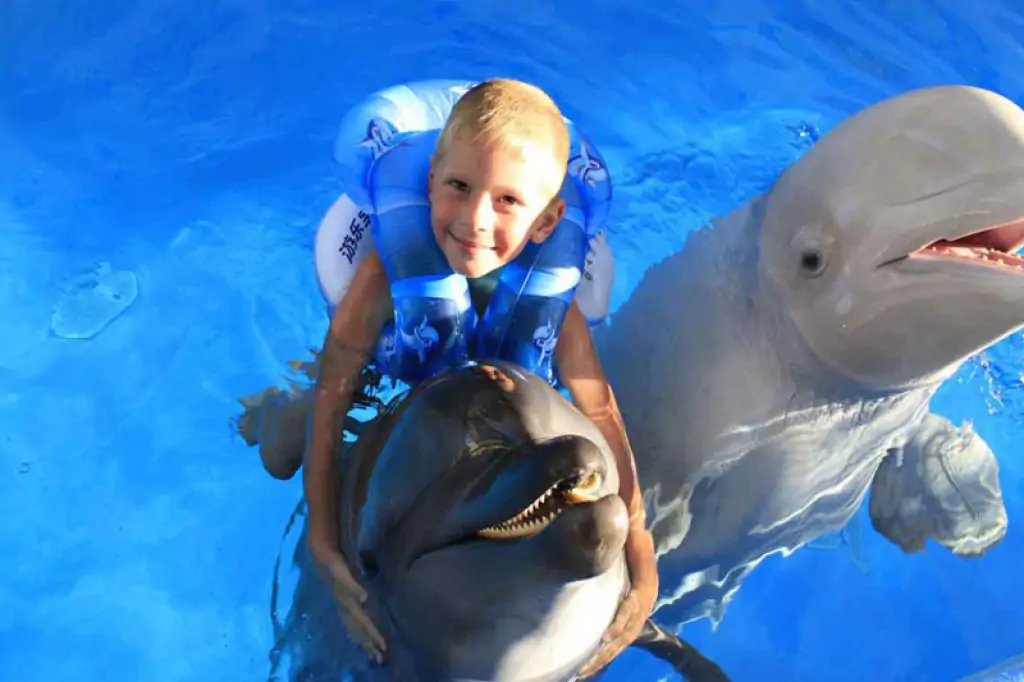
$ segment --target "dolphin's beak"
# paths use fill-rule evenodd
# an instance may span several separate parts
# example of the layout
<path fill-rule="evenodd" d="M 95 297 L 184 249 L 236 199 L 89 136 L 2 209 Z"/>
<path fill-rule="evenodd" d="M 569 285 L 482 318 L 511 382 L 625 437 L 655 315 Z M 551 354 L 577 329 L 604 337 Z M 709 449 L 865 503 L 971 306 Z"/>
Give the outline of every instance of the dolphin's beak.
<path fill-rule="evenodd" d="M 504 540 L 533 536 L 540 532 L 565 510 L 576 505 L 596 502 L 601 497 L 600 492 L 603 481 L 602 473 L 596 469 L 592 469 L 588 472 L 582 471 L 573 474 L 550 487 L 521 512 L 503 522 L 482 529 L 476 533 L 478 538 Z"/>
<path fill-rule="evenodd" d="M 536 535 L 546 528 L 557 516 L 572 506 L 594 502 L 603 497 L 606 474 L 606 464 L 601 449 L 591 440 L 578 436 L 561 436 L 533 446 L 524 451 L 521 464 L 533 464 L 534 479 L 521 489 L 523 493 L 532 488 L 534 492 L 520 502 L 515 513 L 495 523 L 491 522 L 474 533 L 475 537 L 490 540 L 512 540 Z"/>
<path fill-rule="evenodd" d="M 393 534 L 389 539 L 388 545 L 404 548 L 401 553 L 410 562 L 426 554 L 457 544 L 497 540 L 513 540 L 537 535 L 562 513 L 571 507 L 596 501 L 612 491 L 606 491 L 607 467 L 602 451 L 594 442 L 580 435 L 558 436 L 539 443 L 528 442 L 494 457 L 492 462 L 461 472 L 456 469 L 450 479 L 421 498 L 410 512 L 409 518 L 431 519 L 432 530 L 424 534 L 424 526 L 408 522 L 405 534 Z M 445 518 L 438 524 L 437 509 L 444 509 Z"/>
<path fill-rule="evenodd" d="M 999 251 L 1005 253 L 1012 253 L 1018 251 L 1024 244 L 1024 217 L 995 227 L 989 228 L 978 233 L 972 234 L 950 242 L 938 242 L 965 247 L 972 247 Z"/>

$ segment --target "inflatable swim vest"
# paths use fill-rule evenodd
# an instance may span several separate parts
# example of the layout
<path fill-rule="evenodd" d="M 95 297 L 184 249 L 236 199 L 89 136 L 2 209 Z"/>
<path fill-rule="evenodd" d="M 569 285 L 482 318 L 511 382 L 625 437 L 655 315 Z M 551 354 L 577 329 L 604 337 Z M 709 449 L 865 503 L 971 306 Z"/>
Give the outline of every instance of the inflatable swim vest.
<path fill-rule="evenodd" d="M 325 216 L 317 232 L 315 254 L 317 278 L 328 306 L 331 310 L 344 295 L 359 264 L 375 243 L 386 269 L 395 306 L 395 319 L 386 326 L 373 355 L 382 372 L 407 381 L 417 381 L 472 357 L 498 357 L 515 362 L 554 383 L 551 362 L 558 332 L 570 302 L 575 299 L 592 327 L 606 320 L 613 275 L 612 257 L 602 229 L 610 207 L 611 185 L 605 165 L 596 149 L 567 118 L 571 146 L 568 171 L 560 193 L 567 203 L 563 220 L 542 244 L 530 243 L 516 259 L 502 268 L 487 310 L 479 321 L 469 301 L 468 281 L 452 271 L 431 233 L 426 185 L 430 154 L 455 102 L 475 83 L 437 80 L 404 84 L 376 92 L 351 110 L 343 119 L 334 150 L 344 191 Z"/>

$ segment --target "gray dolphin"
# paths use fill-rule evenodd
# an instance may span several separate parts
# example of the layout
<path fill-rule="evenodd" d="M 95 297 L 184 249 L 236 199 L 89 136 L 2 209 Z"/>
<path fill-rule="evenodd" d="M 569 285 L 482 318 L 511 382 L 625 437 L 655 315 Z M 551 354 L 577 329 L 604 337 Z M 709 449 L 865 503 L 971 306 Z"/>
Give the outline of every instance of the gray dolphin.
<path fill-rule="evenodd" d="M 1024 326 L 1024 259 L 1012 254 L 1024 241 L 1024 111 L 999 94 L 972 87 L 946 86 L 915 90 L 868 107 L 837 125 L 780 175 L 770 190 L 689 237 L 683 249 L 651 268 L 595 342 L 624 415 L 658 551 L 664 604 L 685 621 L 707 616 L 717 622 L 745 576 L 770 553 L 789 553 L 821 535 L 842 528 L 873 489 L 872 521 L 877 530 L 906 549 L 918 548 L 929 535 L 959 554 L 981 554 L 1003 538 L 1007 523 L 995 460 L 980 438 L 934 438 L 927 433 L 956 431 L 946 418 L 928 413 L 930 398 L 967 358 Z M 898 503 L 905 494 L 928 500 L 915 511 Z"/>
<path fill-rule="evenodd" d="M 362 668 L 352 645 L 347 643 L 330 594 L 311 568 L 301 539 L 296 542 L 295 563 L 299 570 L 289 615 L 275 618 L 277 640 L 272 655 L 272 679 L 284 667 L 292 680 L 337 679 L 345 668 L 358 680 L 557 682 L 572 680 L 597 649 L 629 584 L 623 549 L 628 523 L 612 454 L 600 431 L 560 394 L 536 376 L 508 363 L 476 363 L 441 374 L 394 400 L 360 430 L 358 438 L 343 455 L 339 515 L 342 550 L 352 571 L 368 591 L 367 608 L 390 644 L 383 668 Z M 688 645 L 649 621 L 636 645 L 663 659 L 692 681 L 728 682 L 721 669 Z M 275 580 L 275 613 L 286 609 Z"/>

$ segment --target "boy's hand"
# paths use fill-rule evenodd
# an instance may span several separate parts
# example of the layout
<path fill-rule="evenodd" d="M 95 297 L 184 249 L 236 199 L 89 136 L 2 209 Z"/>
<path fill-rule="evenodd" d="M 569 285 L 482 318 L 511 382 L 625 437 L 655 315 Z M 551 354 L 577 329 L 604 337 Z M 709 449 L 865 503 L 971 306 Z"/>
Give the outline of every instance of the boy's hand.
<path fill-rule="evenodd" d="M 327 538 L 316 538 L 311 532 L 309 542 L 310 552 L 323 578 L 331 587 L 340 608 L 342 619 L 351 639 L 361 646 L 369 657 L 377 663 L 382 662 L 386 646 L 384 639 L 363 607 L 367 594 L 354 578 L 336 544 Z"/>
<path fill-rule="evenodd" d="M 634 523 L 627 538 L 625 549 L 627 562 L 631 576 L 632 588 L 620 604 L 615 618 L 602 639 L 602 646 L 578 674 L 582 679 L 594 675 L 606 666 L 638 637 L 653 608 L 658 592 L 658 577 L 654 552 L 653 536 L 640 523 Z"/>

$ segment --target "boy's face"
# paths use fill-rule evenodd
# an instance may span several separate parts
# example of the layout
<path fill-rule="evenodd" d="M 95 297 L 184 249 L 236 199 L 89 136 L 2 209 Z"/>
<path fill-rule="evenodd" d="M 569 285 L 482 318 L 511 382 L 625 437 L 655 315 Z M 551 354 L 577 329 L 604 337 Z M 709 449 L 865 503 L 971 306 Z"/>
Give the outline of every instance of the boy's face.
<path fill-rule="evenodd" d="M 564 173 L 548 150 L 543 145 L 476 145 L 456 137 L 449 141 L 447 151 L 439 162 L 431 168 L 429 184 L 432 230 L 453 271 L 471 278 L 481 277 L 513 260 L 530 239 L 538 243 L 547 238 L 564 214 L 564 200 L 557 196 Z"/>

